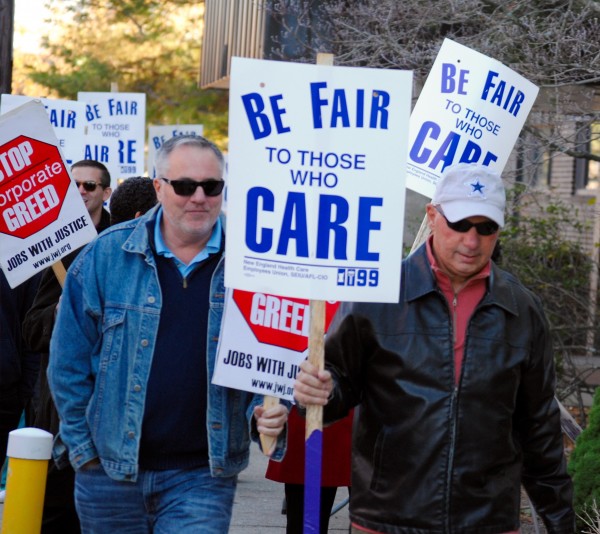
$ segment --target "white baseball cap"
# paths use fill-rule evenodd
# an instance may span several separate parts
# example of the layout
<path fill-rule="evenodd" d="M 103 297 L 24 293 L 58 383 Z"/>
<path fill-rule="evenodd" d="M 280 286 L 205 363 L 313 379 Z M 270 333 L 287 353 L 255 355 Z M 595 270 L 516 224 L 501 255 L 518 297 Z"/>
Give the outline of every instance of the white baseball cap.
<path fill-rule="evenodd" d="M 496 222 L 500 227 L 504 227 L 504 214 L 506 199 L 505 190 L 500 174 L 485 166 L 473 163 L 460 163 L 447 168 L 437 184 L 432 200 L 432 204 L 441 206 L 443 213 L 449 222 L 454 222 L 474 216 L 484 216 Z"/>

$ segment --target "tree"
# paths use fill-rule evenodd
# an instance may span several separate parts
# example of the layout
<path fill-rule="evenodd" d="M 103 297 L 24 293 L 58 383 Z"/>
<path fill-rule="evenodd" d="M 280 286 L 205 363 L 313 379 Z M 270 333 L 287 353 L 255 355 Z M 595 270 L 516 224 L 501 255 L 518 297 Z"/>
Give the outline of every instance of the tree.
<path fill-rule="evenodd" d="M 588 426 L 577 439 L 575 448 L 571 455 L 568 466 L 569 472 L 574 481 L 574 505 L 582 529 L 591 524 L 600 525 L 599 515 L 600 499 L 600 387 L 595 393 L 590 415 L 590 421 Z M 597 530 L 589 530 L 589 532 L 597 532 Z M 591 523 L 585 519 L 591 519 Z"/>
<path fill-rule="evenodd" d="M 59 98 L 76 99 L 78 91 L 109 91 L 113 82 L 121 92 L 142 92 L 147 94 L 147 123 L 154 124 L 203 123 L 206 135 L 222 145 L 226 145 L 227 129 L 227 93 L 211 90 L 200 90 L 197 84 L 200 59 L 202 0 L 66 0 L 52 5 L 52 18 L 48 22 L 48 33 L 43 36 L 41 58 L 34 55 L 16 59 L 15 64 L 23 69 L 28 79 L 45 89 L 45 93 Z"/>
<path fill-rule="evenodd" d="M 532 0 L 528 1 L 482 0 L 439 0 L 435 2 L 383 0 L 266 0 L 265 4 L 271 16 L 280 22 L 285 32 L 268 53 L 276 57 L 298 61 L 313 62 L 317 52 L 333 52 L 338 65 L 414 70 L 416 87 L 422 86 L 444 38 L 450 38 L 504 63 L 540 87 L 543 94 L 538 100 L 543 104 L 542 113 L 533 114 L 525 129 L 553 151 L 600 162 L 600 154 L 591 152 L 586 146 L 599 135 L 591 131 L 590 125 L 599 121 L 599 113 L 590 107 L 594 84 L 600 84 L 600 4 L 594 0 Z M 561 126 L 566 116 L 577 115 L 581 120 L 576 131 Z M 285 55 L 289 49 L 294 51 L 293 59 Z"/>
<path fill-rule="evenodd" d="M 553 161 L 572 168 L 570 158 L 577 158 L 584 164 L 600 161 L 600 101 L 596 100 L 595 91 L 600 85 L 600 3 L 594 0 L 439 0 L 433 3 L 416 0 L 264 0 L 269 13 L 285 29 L 267 52 L 275 58 L 313 63 L 317 52 L 332 52 L 337 65 L 414 70 L 416 99 L 445 38 L 449 38 L 502 62 L 541 88 L 537 103 L 527 121 L 515 152 L 516 165 L 505 168 L 504 176 L 508 182 L 521 182 L 509 222 L 502 238 L 504 265 L 542 296 L 556 341 L 557 362 L 565 380 L 559 385 L 566 391 L 578 379 L 573 357 L 589 354 L 587 333 L 596 332 L 597 313 L 590 311 L 591 273 L 599 267 L 590 259 L 588 238 L 591 226 L 572 200 L 571 186 L 563 195 L 563 201 L 553 195 L 552 184 L 536 199 L 532 188 L 544 168 L 551 168 Z"/>
<path fill-rule="evenodd" d="M 590 329 L 598 332 L 599 326 L 595 321 L 590 321 L 589 296 L 589 276 L 594 264 L 585 250 L 581 240 L 566 238 L 565 234 L 584 236 L 586 224 L 580 222 L 572 207 L 555 198 L 551 203 L 545 199 L 541 203 L 539 195 L 533 194 L 522 184 L 515 184 L 507 190 L 507 209 L 506 224 L 500 235 L 501 252 L 499 262 L 503 268 L 513 273 L 542 300 L 552 335 L 557 373 L 557 395 L 561 399 L 576 393 L 574 397 L 583 409 L 582 391 L 573 387 L 582 385 L 578 380 L 579 370 L 575 358 L 585 356 L 589 353 L 587 345 Z"/>

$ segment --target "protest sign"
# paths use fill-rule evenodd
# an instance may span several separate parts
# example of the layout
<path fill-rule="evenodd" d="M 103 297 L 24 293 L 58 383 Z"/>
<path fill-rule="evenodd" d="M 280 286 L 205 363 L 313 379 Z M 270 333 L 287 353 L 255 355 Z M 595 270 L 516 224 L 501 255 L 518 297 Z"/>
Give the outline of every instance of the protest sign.
<path fill-rule="evenodd" d="M 539 88 L 498 61 L 446 38 L 442 45 L 410 118 L 407 188 L 431 198 L 443 170 L 448 166 L 462 162 L 483 164 L 502 172 L 536 98 Z"/>
<path fill-rule="evenodd" d="M 88 126 L 88 133 L 86 138 L 85 159 L 91 159 L 101 162 L 108 168 L 111 175 L 111 184 L 114 189 L 117 185 L 119 178 L 144 175 L 145 149 L 146 95 L 142 93 L 96 92 L 78 92 L 78 101 L 85 103 Z"/>
<path fill-rule="evenodd" d="M 66 164 L 69 168 L 77 161 L 84 159 L 85 147 L 85 139 L 87 120 L 85 114 L 85 104 L 75 101 L 44 98 L 39 98 L 47 112 Z M 3 114 L 35 98 L 27 96 L 2 94 L 0 104 L 0 114 Z"/>
<path fill-rule="evenodd" d="M 225 282 L 227 287 L 300 298 L 363 301 L 397 301 L 404 217 L 406 152 L 412 81 L 412 72 L 301 64 L 233 58 L 231 71 L 228 188 L 227 256 Z"/>
<path fill-rule="evenodd" d="M 92 240 L 97 234 L 80 194 L 63 161 L 53 129 L 43 104 L 36 100 L 27 103 L 7 113 L 0 116 L 0 264 L 11 287 L 15 287 L 41 270 L 51 265 L 70 252 Z"/>
<path fill-rule="evenodd" d="M 150 125 L 148 128 L 148 149 L 147 166 L 148 176 L 151 178 L 156 178 L 156 171 L 154 167 L 156 152 L 162 145 L 167 140 L 173 137 L 184 135 L 203 136 L 203 125 L 197 124 L 185 124 L 183 125 Z"/>
<path fill-rule="evenodd" d="M 309 328 L 309 301 L 305 299 L 292 298 L 240 290 L 228 290 L 225 305 L 223 324 L 212 382 L 216 384 L 242 390 L 289 400 L 293 401 L 293 386 L 298 367 L 307 356 Z M 328 327 L 338 306 L 338 302 L 327 302 L 326 307 L 325 329 Z"/>

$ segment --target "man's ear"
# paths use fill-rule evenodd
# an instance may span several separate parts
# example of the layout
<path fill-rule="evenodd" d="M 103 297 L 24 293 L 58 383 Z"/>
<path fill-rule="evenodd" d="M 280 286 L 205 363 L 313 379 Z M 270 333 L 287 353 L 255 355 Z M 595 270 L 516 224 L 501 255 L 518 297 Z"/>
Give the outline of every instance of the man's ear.
<path fill-rule="evenodd" d="M 112 188 L 110 187 L 108 187 L 103 190 L 103 201 L 107 201 L 110 196 L 112 193 Z"/>
<path fill-rule="evenodd" d="M 426 213 L 428 224 L 430 230 L 433 229 L 434 222 L 437 212 L 437 211 L 433 205 L 433 204 L 430 203 L 426 205 Z"/>

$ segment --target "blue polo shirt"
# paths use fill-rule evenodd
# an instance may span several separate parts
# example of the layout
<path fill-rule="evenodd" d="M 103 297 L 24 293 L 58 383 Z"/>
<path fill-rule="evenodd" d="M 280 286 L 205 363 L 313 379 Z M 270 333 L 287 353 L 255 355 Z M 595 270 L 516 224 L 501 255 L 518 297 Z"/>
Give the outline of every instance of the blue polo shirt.
<path fill-rule="evenodd" d="M 163 238 L 161 230 L 161 223 L 163 215 L 163 209 L 161 205 L 158 211 L 154 229 L 154 241 L 156 249 L 156 253 L 167 258 L 172 258 L 183 277 L 186 278 L 193 270 L 196 265 L 209 257 L 209 255 L 218 253 L 221 249 L 222 231 L 222 224 L 220 218 L 218 218 L 213 228 L 212 234 L 207 243 L 206 247 L 197 254 L 188 265 L 187 265 L 177 258 L 167 246 Z"/>

